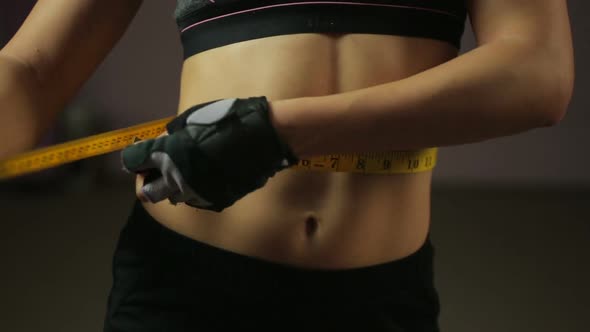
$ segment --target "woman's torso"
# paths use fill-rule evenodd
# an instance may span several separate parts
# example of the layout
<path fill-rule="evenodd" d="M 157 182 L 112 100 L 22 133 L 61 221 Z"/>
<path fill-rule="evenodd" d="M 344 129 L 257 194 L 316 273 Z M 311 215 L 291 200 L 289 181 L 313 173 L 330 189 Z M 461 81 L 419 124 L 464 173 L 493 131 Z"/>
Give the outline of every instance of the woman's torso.
<path fill-rule="evenodd" d="M 431 171 L 412 174 L 372 175 L 285 170 L 270 178 L 264 187 L 248 195 L 221 213 L 195 209 L 182 204 L 175 206 L 166 201 L 155 204 L 143 203 L 147 211 L 164 226 L 193 239 L 235 252 L 276 262 L 311 268 L 347 268 L 365 266 L 402 258 L 414 252 L 423 244 L 429 229 Z M 196 104 L 222 98 L 245 98 L 265 95 L 270 101 L 308 96 L 321 96 L 354 90 L 398 80 L 450 60 L 457 55 L 457 48 L 438 40 L 385 35 L 353 34 L 315 34 L 310 33 L 277 36 L 246 41 L 210 50 L 188 58 L 183 65 L 178 113 Z"/>

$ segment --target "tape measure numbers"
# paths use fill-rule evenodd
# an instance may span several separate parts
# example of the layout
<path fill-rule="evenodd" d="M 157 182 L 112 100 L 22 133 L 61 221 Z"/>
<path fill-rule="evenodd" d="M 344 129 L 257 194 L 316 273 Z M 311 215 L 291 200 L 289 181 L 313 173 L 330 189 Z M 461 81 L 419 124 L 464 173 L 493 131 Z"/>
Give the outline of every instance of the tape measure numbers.
<path fill-rule="evenodd" d="M 384 175 L 388 174 L 415 173 L 427 171 L 433 169 L 436 165 L 438 148 L 429 148 L 427 149 L 412 151 L 401 151 L 377 153 L 345 154 L 338 154 L 315 157 L 310 159 L 304 159 L 300 160 L 299 164 L 293 167 L 295 169 L 315 171 L 344 172 L 348 172 L 370 174 L 379 174 Z"/>
<path fill-rule="evenodd" d="M 104 154 L 123 149 L 139 140 L 154 138 L 165 132 L 167 123 L 176 117 L 170 117 L 88 137 L 27 152 L 4 160 L 0 160 L 0 181 L 47 169 L 87 158 Z M 349 172 L 378 174 L 412 173 L 430 170 L 436 166 L 437 148 L 430 148 L 425 150 L 376 153 L 352 154 L 338 154 L 322 156 L 302 160 L 290 169 L 298 170 L 340 172 Z"/>

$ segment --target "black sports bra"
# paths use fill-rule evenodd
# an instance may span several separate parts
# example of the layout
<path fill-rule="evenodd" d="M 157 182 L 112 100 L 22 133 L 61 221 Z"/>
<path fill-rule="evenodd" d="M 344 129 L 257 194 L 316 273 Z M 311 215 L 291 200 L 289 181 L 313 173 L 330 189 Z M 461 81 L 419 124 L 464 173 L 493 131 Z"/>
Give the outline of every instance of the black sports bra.
<path fill-rule="evenodd" d="M 176 19 L 180 31 L 185 59 L 193 55 L 207 50 L 242 41 L 279 35 L 301 33 L 359 33 L 399 35 L 437 39 L 448 42 L 459 49 L 461 45 L 461 38 L 464 32 L 467 13 L 463 0 L 368 0 L 346 1 L 250 0 L 177 0 Z"/>

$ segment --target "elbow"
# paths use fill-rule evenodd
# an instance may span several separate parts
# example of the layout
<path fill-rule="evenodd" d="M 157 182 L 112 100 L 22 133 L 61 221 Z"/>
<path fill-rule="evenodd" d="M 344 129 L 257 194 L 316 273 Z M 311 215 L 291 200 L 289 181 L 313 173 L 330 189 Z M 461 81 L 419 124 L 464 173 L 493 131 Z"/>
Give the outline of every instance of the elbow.
<path fill-rule="evenodd" d="M 566 116 L 572 98 L 574 87 L 574 78 L 573 71 L 564 71 L 557 73 L 549 71 L 546 66 L 539 71 L 544 76 L 541 80 L 538 75 L 532 75 L 531 80 L 532 82 L 530 91 L 532 94 L 531 98 L 537 101 L 538 105 L 537 110 L 538 118 L 541 127 L 550 127 L 558 125 Z"/>
<path fill-rule="evenodd" d="M 542 65 L 537 70 L 538 75 L 532 75 L 534 80 L 540 81 L 540 86 L 536 93 L 541 95 L 540 99 L 542 103 L 541 107 L 544 124 L 548 127 L 557 125 L 565 118 L 571 102 L 574 91 L 575 72 L 573 54 L 566 52 L 560 51 L 549 53 L 545 58 Z"/>
<path fill-rule="evenodd" d="M 569 108 L 573 93 L 573 81 L 565 81 L 556 81 L 552 88 L 552 93 L 547 94 L 547 98 L 544 99 L 546 103 L 542 106 L 542 110 L 544 125 L 546 127 L 558 126 L 565 117 Z"/>
<path fill-rule="evenodd" d="M 537 42 L 523 42 L 519 40 L 516 44 L 510 44 L 513 56 L 512 79 L 516 79 L 519 92 L 521 94 L 520 107 L 533 126 L 544 127 L 549 127 L 557 125 L 565 118 L 571 101 L 574 89 L 575 71 L 573 51 L 570 47 Z"/>

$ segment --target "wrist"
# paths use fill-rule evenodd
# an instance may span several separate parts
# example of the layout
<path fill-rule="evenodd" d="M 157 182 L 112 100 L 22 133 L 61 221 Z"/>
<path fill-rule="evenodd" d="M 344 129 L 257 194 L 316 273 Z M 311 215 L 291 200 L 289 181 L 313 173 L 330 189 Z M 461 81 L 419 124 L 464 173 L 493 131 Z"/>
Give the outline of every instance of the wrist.
<path fill-rule="evenodd" d="M 300 158 L 302 153 L 300 146 L 298 145 L 299 141 L 296 135 L 296 131 L 294 127 L 294 121 L 292 121 L 292 117 L 296 114 L 295 110 L 298 105 L 300 105 L 301 99 L 287 99 L 285 100 L 268 101 L 269 107 L 269 120 L 280 140 L 290 148 L 291 152 L 295 157 Z"/>
<path fill-rule="evenodd" d="M 338 143 L 341 134 L 342 114 L 348 109 L 352 99 L 353 94 L 335 94 L 323 96 L 313 96 L 274 101 L 270 106 L 270 119 L 278 134 L 288 144 L 295 155 L 299 158 L 306 158 L 336 152 L 342 148 Z"/>

